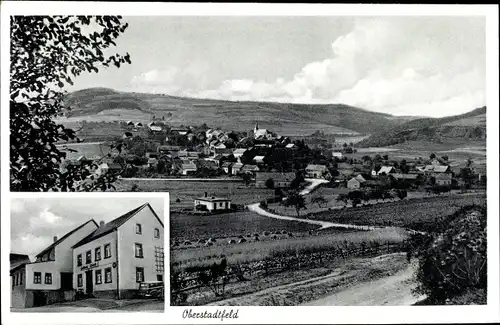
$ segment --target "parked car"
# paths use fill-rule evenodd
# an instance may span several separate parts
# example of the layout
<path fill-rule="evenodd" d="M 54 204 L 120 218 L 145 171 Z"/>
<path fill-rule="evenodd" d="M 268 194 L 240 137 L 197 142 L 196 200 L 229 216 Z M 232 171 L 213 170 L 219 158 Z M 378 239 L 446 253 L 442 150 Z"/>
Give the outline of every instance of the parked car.
<path fill-rule="evenodd" d="M 162 300 L 164 300 L 164 282 L 160 281 L 153 281 L 149 282 L 141 282 L 139 285 L 138 296 L 141 298 L 156 298 Z"/>

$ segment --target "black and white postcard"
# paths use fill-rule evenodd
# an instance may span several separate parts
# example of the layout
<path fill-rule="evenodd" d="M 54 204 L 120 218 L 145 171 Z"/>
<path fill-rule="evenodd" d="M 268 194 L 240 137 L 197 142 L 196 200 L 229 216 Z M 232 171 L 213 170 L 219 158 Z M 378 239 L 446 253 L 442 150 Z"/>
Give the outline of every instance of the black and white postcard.
<path fill-rule="evenodd" d="M 478 322 L 499 320 L 498 173 L 498 13 L 493 6 L 362 5 L 131 3 L 49 3 L 3 3 L 2 18 L 2 225 L 2 263 L 3 284 L 10 288 L 10 295 L 2 295 L 2 308 L 10 323 L 60 322 L 47 312 L 83 313 L 89 323 L 308 323 Z"/>

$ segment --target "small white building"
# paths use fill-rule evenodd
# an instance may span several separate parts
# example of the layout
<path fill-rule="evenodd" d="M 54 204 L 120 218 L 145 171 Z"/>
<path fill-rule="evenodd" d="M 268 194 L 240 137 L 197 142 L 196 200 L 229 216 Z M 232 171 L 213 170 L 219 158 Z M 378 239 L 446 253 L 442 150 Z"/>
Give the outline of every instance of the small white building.
<path fill-rule="evenodd" d="M 452 178 L 451 174 L 447 174 L 443 173 L 445 174 L 439 174 L 435 176 L 435 180 L 437 185 L 448 186 L 452 184 Z"/>
<path fill-rule="evenodd" d="M 73 287 L 87 295 L 117 299 L 126 299 L 135 297 L 140 283 L 147 281 L 164 281 L 164 224 L 150 205 L 147 203 L 107 223 L 101 222 L 99 226 L 91 233 L 73 246 Z"/>
<path fill-rule="evenodd" d="M 205 191 L 205 195 L 204 197 L 200 197 L 194 200 L 194 206 L 195 210 L 200 206 L 204 206 L 206 210 L 210 212 L 230 210 L 231 208 L 231 199 L 227 198 L 219 197 L 215 197 L 213 196 L 209 197 Z"/>
<path fill-rule="evenodd" d="M 347 188 L 352 189 L 359 189 L 361 187 L 361 183 L 358 179 L 354 178 L 351 178 L 347 183 Z"/>
<path fill-rule="evenodd" d="M 256 164 L 260 164 L 264 163 L 265 156 L 258 155 L 256 156 L 255 156 L 253 160 Z"/>
<path fill-rule="evenodd" d="M 382 166 L 380 170 L 377 173 L 377 175 L 388 175 L 395 172 L 395 170 L 393 166 Z"/>
<path fill-rule="evenodd" d="M 239 160 L 248 149 L 246 148 L 238 148 L 237 150 L 236 148 L 233 152 L 234 157 Z"/>
<path fill-rule="evenodd" d="M 329 172 L 328 168 L 324 165 L 319 165 L 311 164 L 306 167 L 305 172 L 306 170 L 306 177 L 311 178 L 327 178 L 329 174 Z"/>

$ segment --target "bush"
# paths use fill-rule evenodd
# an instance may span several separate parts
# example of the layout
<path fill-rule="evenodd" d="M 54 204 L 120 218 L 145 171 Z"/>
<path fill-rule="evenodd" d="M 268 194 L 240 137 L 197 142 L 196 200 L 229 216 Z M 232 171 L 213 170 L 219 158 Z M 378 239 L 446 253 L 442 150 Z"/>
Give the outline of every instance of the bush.
<path fill-rule="evenodd" d="M 426 235 L 415 235 L 412 239 L 419 262 L 417 277 L 419 284 L 415 291 L 420 294 L 426 294 L 430 304 L 443 304 L 452 299 L 462 296 L 471 290 L 486 290 L 487 286 L 486 225 L 486 207 L 473 205 L 464 207 L 452 215 L 444 218 L 435 224 L 435 229 Z"/>

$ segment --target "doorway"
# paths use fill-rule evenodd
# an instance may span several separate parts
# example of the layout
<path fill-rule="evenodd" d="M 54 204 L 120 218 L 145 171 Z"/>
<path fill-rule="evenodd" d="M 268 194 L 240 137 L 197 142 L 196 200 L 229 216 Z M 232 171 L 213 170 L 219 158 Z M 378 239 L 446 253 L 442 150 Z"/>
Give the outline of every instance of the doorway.
<path fill-rule="evenodd" d="M 93 294 L 93 280 L 92 271 L 87 271 L 85 272 L 86 278 L 86 294 L 89 295 Z"/>

